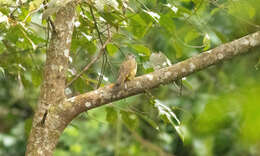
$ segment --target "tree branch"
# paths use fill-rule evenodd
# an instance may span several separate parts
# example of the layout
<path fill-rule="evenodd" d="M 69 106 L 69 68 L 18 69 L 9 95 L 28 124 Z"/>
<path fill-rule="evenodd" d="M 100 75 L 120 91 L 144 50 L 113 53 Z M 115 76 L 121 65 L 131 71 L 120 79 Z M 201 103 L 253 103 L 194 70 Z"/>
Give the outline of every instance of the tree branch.
<path fill-rule="evenodd" d="M 210 66 L 244 53 L 250 53 L 248 50 L 254 47 L 260 46 L 260 31 L 257 32 L 233 41 L 219 46 L 213 49 L 199 54 L 188 59 L 173 65 L 169 67 L 163 68 L 157 71 L 137 77 L 134 80 L 126 82 L 123 88 L 117 88 L 112 84 L 106 86 L 93 91 L 89 92 L 67 99 L 65 103 L 67 107 L 62 110 L 66 113 L 65 119 L 71 120 L 81 112 L 95 108 L 121 99 L 141 93 L 145 92 L 145 90 L 150 89 L 157 87 L 162 84 L 166 84 L 174 81 L 181 78 L 189 75 L 195 72 L 206 68 Z"/>
<path fill-rule="evenodd" d="M 54 23 L 55 27 L 55 31 L 52 34 L 49 46 L 46 53 L 47 57 L 46 62 L 44 69 L 44 77 L 40 93 L 39 102 L 36 110 L 34 116 L 31 130 L 27 145 L 26 154 L 28 156 L 48 155 L 52 155 L 54 149 L 58 141 L 60 135 L 66 126 L 67 121 L 64 121 L 62 117 L 57 115 L 57 111 L 56 113 L 55 110 L 50 110 L 50 107 L 57 106 L 62 106 L 66 97 L 64 92 L 65 86 L 66 74 L 68 67 L 69 53 L 71 44 L 71 40 L 74 26 L 75 10 L 76 3 L 72 2 L 57 11 L 56 18 Z"/>

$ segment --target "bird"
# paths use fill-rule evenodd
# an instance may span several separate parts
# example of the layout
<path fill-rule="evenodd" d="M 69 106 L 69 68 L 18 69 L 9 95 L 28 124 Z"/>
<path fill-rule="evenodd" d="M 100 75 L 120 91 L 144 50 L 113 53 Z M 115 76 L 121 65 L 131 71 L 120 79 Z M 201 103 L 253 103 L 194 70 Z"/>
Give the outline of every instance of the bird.
<path fill-rule="evenodd" d="M 135 76 L 137 71 L 137 65 L 135 57 L 133 54 L 128 54 L 123 62 L 120 66 L 118 77 L 117 82 L 116 80 L 115 86 L 120 87 L 118 86 L 122 86 L 126 81 L 132 80 Z"/>

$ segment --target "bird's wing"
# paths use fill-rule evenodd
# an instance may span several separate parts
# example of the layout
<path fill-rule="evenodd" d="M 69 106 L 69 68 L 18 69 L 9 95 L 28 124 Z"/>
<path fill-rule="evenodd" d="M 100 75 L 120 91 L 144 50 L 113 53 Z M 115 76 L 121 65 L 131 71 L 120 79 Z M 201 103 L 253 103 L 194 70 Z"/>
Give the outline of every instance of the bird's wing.
<path fill-rule="evenodd" d="M 125 61 L 121 64 L 119 71 L 119 74 L 116 84 L 118 84 L 118 85 L 123 83 L 126 79 L 128 76 L 130 72 L 130 68 L 131 68 L 129 65 L 129 60 Z"/>

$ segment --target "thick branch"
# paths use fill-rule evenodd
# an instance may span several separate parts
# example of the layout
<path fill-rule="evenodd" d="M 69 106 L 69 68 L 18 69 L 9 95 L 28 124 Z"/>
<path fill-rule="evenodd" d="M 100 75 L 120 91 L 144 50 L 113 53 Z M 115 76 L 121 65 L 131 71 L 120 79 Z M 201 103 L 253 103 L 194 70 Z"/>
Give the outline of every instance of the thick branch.
<path fill-rule="evenodd" d="M 56 112 L 50 109 L 50 107 L 55 106 L 61 106 L 65 100 L 65 96 L 64 92 L 65 86 L 66 74 L 68 66 L 68 61 L 71 42 L 72 34 L 73 33 L 75 9 L 75 3 L 70 3 L 65 7 L 61 8 L 56 15 L 56 19 L 54 23 L 55 27 L 55 32 L 52 32 L 51 40 L 47 51 L 47 55 L 46 62 L 44 70 L 44 78 L 40 94 L 38 106 L 33 119 L 33 123 L 28 141 L 26 153 L 27 156 L 47 155 L 51 155 L 58 141 L 59 136 L 62 132 L 68 122 L 64 121 L 62 117 L 58 116 Z"/>
<path fill-rule="evenodd" d="M 126 82 L 123 88 L 115 88 L 114 84 L 108 85 L 102 88 L 73 97 L 67 100 L 66 105 L 68 107 L 63 110 L 66 112 L 66 118 L 70 118 L 72 120 L 75 116 L 84 111 L 110 103 L 124 98 L 142 93 L 147 89 L 155 88 L 162 84 L 166 84 L 181 78 L 189 75 L 195 72 L 206 68 L 209 66 L 216 64 L 225 60 L 233 58 L 233 57 L 241 54 L 250 52 L 248 50 L 254 47 L 260 46 L 260 31 L 259 31 L 228 43 L 221 45 L 220 46 L 192 57 L 188 59 L 173 65 L 169 67 L 164 68 L 157 71 L 137 77 L 134 80 Z"/>

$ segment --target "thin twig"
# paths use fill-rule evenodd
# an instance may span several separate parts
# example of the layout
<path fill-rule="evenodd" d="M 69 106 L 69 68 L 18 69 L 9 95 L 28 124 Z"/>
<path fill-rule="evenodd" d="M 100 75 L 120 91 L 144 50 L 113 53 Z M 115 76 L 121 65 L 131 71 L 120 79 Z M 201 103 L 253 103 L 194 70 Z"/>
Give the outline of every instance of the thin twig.
<path fill-rule="evenodd" d="M 106 47 L 106 46 L 110 41 L 110 39 L 108 39 L 104 44 L 99 51 L 97 56 L 93 59 L 92 60 L 86 67 L 85 65 L 85 68 L 72 79 L 66 86 L 67 87 L 68 87 L 76 80 L 86 71 L 101 57 L 104 52 L 104 50 Z"/>
<path fill-rule="evenodd" d="M 99 88 L 101 84 L 103 79 L 103 75 L 106 67 L 107 62 L 110 67 L 113 74 L 114 73 L 112 69 L 112 66 L 109 60 L 107 55 L 107 51 L 104 49 L 103 57 L 102 62 L 101 72 L 99 78 L 97 86 L 97 88 Z M 90 12 L 93 18 L 94 24 L 98 34 L 98 37 L 102 45 L 103 45 L 103 40 L 102 42 L 101 34 L 98 27 L 96 19 L 94 15 L 92 7 L 89 4 L 90 10 Z M 110 37 L 110 31 L 108 28 L 108 37 Z"/>
<path fill-rule="evenodd" d="M 90 11 L 92 17 L 94 22 L 95 28 L 97 31 L 99 39 L 102 45 L 103 45 L 103 42 L 101 38 L 101 34 L 98 27 L 96 19 L 94 14 L 93 9 L 91 5 L 89 5 Z"/>
<path fill-rule="evenodd" d="M 98 80 L 97 88 L 99 88 L 101 84 L 103 79 L 103 74 L 106 66 L 107 60 L 107 56 L 105 51 L 103 54 L 102 63 L 101 70 Z M 94 22 L 95 28 L 98 34 L 98 37 L 102 46 L 103 46 L 103 42 L 101 36 L 101 34 L 98 27 L 96 19 L 94 14 L 93 9 L 91 5 L 89 5 L 90 11 L 92 17 Z"/>

